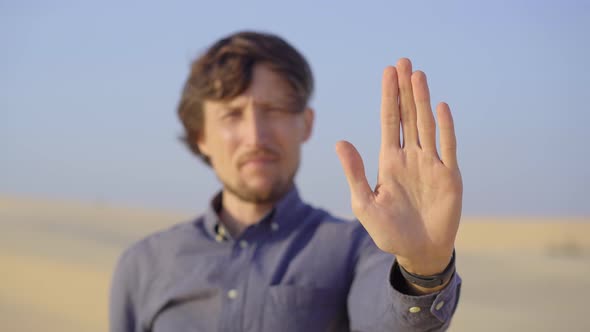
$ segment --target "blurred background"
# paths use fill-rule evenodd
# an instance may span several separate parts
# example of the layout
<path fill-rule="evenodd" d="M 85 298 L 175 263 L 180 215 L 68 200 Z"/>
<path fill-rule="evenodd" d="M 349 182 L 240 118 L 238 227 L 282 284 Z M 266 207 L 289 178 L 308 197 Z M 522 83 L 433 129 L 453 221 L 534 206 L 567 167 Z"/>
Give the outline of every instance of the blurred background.
<path fill-rule="evenodd" d="M 123 248 L 151 232 L 199 215 L 219 186 L 215 176 L 177 140 L 182 129 L 174 111 L 191 61 L 217 39 L 239 30 L 257 30 L 277 33 L 297 47 L 310 61 L 318 85 L 311 103 L 317 112 L 313 138 L 306 144 L 297 183 L 303 198 L 338 215 L 351 216 L 348 188 L 333 147 L 337 140 L 348 139 L 361 151 L 370 180 L 376 178 L 379 140 L 380 71 L 405 56 L 428 75 L 433 102 L 449 102 L 455 119 L 464 185 L 464 216 L 457 240 L 458 268 L 464 279 L 462 299 L 450 331 L 551 331 L 566 327 L 570 331 L 589 331 L 587 299 L 590 295 L 590 148 L 588 96 L 590 89 L 590 3 L 585 1 L 498 1 L 487 3 L 448 1 L 291 2 L 255 1 L 242 2 L 156 1 L 0 1 L 0 331 L 103 331 L 107 329 L 107 298 L 112 268 Z"/>

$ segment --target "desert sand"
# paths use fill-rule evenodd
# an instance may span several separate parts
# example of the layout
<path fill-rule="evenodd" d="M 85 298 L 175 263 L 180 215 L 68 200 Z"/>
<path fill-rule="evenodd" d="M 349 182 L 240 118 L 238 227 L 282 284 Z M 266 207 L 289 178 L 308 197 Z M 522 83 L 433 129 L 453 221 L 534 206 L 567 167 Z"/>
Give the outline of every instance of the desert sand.
<path fill-rule="evenodd" d="M 102 204 L 86 204 L 77 202 L 35 199 L 0 195 L 0 331 L 106 331 L 108 294 L 112 269 L 119 255 L 126 246 L 149 233 L 192 218 L 190 214 L 115 207 Z M 457 239 L 458 269 L 464 281 L 460 305 L 449 331 L 590 331 L 590 254 L 590 219 L 540 219 L 524 218 L 502 219 L 464 217 Z"/>

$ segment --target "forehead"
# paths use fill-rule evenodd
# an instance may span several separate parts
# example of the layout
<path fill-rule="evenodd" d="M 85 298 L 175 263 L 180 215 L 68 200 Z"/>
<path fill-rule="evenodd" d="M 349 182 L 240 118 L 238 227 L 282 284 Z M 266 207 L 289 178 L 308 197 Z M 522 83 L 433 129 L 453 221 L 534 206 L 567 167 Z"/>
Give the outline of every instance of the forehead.
<path fill-rule="evenodd" d="M 297 99 L 294 90 L 285 78 L 278 73 L 272 70 L 268 65 L 262 64 L 256 64 L 253 69 L 252 74 L 252 79 L 247 89 L 241 94 L 235 97 L 225 101 L 206 101 L 204 105 L 224 105 L 239 106 L 243 104 L 251 102 L 259 104 L 273 104 L 277 103 L 286 104 L 296 103 Z"/>

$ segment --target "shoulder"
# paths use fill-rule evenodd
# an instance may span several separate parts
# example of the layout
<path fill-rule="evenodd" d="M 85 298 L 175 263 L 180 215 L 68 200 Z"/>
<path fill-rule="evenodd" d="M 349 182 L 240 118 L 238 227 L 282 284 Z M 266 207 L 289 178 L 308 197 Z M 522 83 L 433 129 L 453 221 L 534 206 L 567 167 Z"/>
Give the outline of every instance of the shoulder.
<path fill-rule="evenodd" d="M 362 224 L 355 218 L 349 218 L 335 215 L 323 209 L 311 207 L 312 211 L 310 214 L 312 222 L 317 228 L 318 235 L 326 236 L 332 239 L 339 239 L 343 242 L 353 247 L 359 248 L 371 243 L 372 241 Z"/>
<path fill-rule="evenodd" d="M 119 258 L 118 264 L 118 269 L 122 269 L 127 271 L 127 273 L 143 273 L 147 270 L 152 270 L 162 268 L 158 265 L 165 264 L 168 260 L 165 258 L 175 256 L 182 247 L 193 242 L 202 236 L 201 228 L 202 216 L 192 221 L 179 223 L 167 228 L 151 234 L 133 243 L 123 251 Z"/>
<path fill-rule="evenodd" d="M 364 229 L 361 223 L 356 218 L 352 217 L 340 216 L 332 213 L 324 209 L 315 207 L 309 204 L 307 204 L 311 211 L 310 216 L 324 227 L 339 229 L 343 231 L 351 231 L 356 232 L 360 231 Z"/>

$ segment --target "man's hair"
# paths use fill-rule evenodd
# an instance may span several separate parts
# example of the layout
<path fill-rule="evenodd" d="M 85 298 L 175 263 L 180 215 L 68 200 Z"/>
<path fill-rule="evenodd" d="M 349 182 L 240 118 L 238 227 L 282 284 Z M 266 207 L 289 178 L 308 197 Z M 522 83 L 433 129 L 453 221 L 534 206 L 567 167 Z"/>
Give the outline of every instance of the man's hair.
<path fill-rule="evenodd" d="M 297 111 L 301 111 L 305 109 L 313 90 L 313 76 L 309 65 L 305 59 L 294 47 L 278 36 L 266 33 L 245 31 L 230 35 L 216 42 L 202 55 L 195 60 L 192 64 L 190 73 L 184 87 L 177 111 L 185 130 L 182 139 L 194 154 L 200 157 L 206 164 L 210 165 L 210 159 L 200 151 L 197 142 L 203 128 L 203 106 L 205 100 L 216 101 L 228 101 L 244 92 L 251 84 L 254 66 L 258 64 L 263 64 L 283 78 L 293 89 Z"/>

